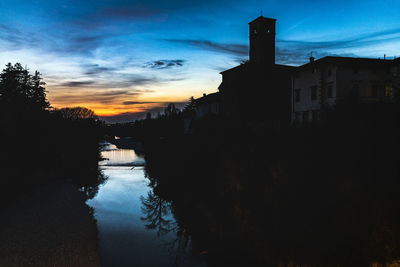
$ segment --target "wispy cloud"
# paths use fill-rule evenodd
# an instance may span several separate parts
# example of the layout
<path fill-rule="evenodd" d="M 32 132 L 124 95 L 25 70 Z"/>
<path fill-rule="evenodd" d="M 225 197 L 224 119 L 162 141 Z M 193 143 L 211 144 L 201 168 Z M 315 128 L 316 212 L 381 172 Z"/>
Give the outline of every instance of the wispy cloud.
<path fill-rule="evenodd" d="M 91 75 L 95 76 L 99 74 L 112 72 L 118 69 L 116 68 L 100 66 L 99 64 L 85 64 L 81 66 L 85 69 L 84 74 L 86 75 L 93 76 Z"/>
<path fill-rule="evenodd" d="M 72 32 L 72 36 L 68 38 L 62 38 L 63 43 L 56 46 L 53 45 L 47 49 L 56 53 L 76 55 L 84 55 L 89 56 L 93 54 L 97 49 L 103 46 L 105 39 L 112 37 L 106 34 L 98 35 L 89 35 L 89 36 L 73 33 Z"/>
<path fill-rule="evenodd" d="M 326 41 L 314 41 L 277 39 L 277 61 L 282 64 L 289 64 L 294 65 L 304 63 L 308 56 L 307 55 L 312 51 L 317 57 L 321 57 L 329 55 L 352 56 L 356 56 L 355 53 L 349 50 L 356 48 L 358 49 L 372 45 L 378 45 L 386 42 L 399 41 L 400 39 L 400 27 L 391 29 L 364 34 L 348 38 L 328 40 Z M 168 39 L 165 41 L 183 44 L 205 50 L 228 54 L 238 58 L 248 55 L 248 46 L 240 43 L 219 43 L 208 40 L 180 39 Z"/>
<path fill-rule="evenodd" d="M 81 29 L 94 31 L 102 29 L 107 28 L 121 22 L 129 23 L 141 21 L 155 20 L 159 21 L 159 20 L 167 17 L 167 13 L 165 10 L 155 7 L 144 6 L 137 3 L 129 3 L 122 5 L 118 5 L 118 4 L 110 6 L 95 8 L 84 16 L 82 16 L 72 22 L 72 25 L 74 25 Z"/>
<path fill-rule="evenodd" d="M 201 49 L 218 52 L 227 53 L 239 56 L 243 56 L 248 54 L 248 46 L 243 44 L 227 43 L 219 43 L 207 40 L 203 40 L 183 39 L 167 39 L 166 41 L 172 42 L 175 43 L 179 43 L 189 45 L 200 48 Z"/>
<path fill-rule="evenodd" d="M 181 67 L 184 65 L 185 61 L 185 60 L 180 59 L 176 59 L 174 60 L 158 60 L 145 63 L 144 67 L 146 68 L 155 69 L 166 69 L 176 67 Z"/>
<path fill-rule="evenodd" d="M 136 105 L 149 104 L 160 103 L 164 103 L 162 102 L 156 102 L 140 101 L 125 101 L 121 103 L 124 105 Z"/>
<path fill-rule="evenodd" d="M 65 103 L 68 105 L 72 105 L 81 103 L 85 103 L 98 104 L 98 103 L 105 104 L 114 104 L 119 101 L 119 104 L 123 99 L 130 98 L 134 98 L 140 96 L 143 92 L 136 90 L 112 90 L 108 91 L 71 91 L 56 95 L 56 96 L 52 97 L 52 101 L 59 103 Z"/>
<path fill-rule="evenodd" d="M 333 40 L 321 41 L 288 40 L 277 39 L 277 58 L 281 63 L 288 64 L 295 64 L 293 65 L 304 63 L 307 59 L 309 53 L 313 52 L 315 56 L 319 58 L 325 56 L 331 55 L 344 56 L 356 56 L 357 51 L 365 47 L 376 45 L 380 45 L 389 42 L 400 40 L 400 27 L 387 30 L 374 32 L 347 38 Z"/>
<path fill-rule="evenodd" d="M 35 46 L 39 43 L 40 39 L 41 38 L 38 38 L 40 34 L 34 34 L 26 31 L 22 31 L 18 28 L 13 26 L 2 24 L 0 24 L 0 40 L 6 41 L 7 42 L 9 46 L 6 48 L 17 49 L 28 46 L 30 47 Z"/>
<path fill-rule="evenodd" d="M 361 47 L 373 44 L 376 44 L 387 41 L 392 41 L 400 38 L 400 28 L 392 29 L 353 37 L 344 39 L 331 40 L 325 41 L 314 41 L 292 40 L 277 40 L 278 43 L 287 45 L 291 45 L 299 47 L 306 47 L 314 49 L 321 49 L 334 48 L 336 49 L 354 47 Z"/>
<path fill-rule="evenodd" d="M 53 85 L 53 87 L 57 87 L 86 88 L 100 89 L 101 88 L 107 89 L 118 88 L 134 88 L 140 86 L 144 86 L 153 85 L 170 82 L 179 81 L 183 80 L 183 77 L 159 77 L 134 74 L 118 73 L 114 73 L 111 77 L 107 77 L 103 79 L 98 78 L 93 80 L 75 81 L 67 81 L 57 84 Z"/>
<path fill-rule="evenodd" d="M 153 17 L 159 15 L 163 12 L 162 11 L 158 9 L 141 7 L 136 5 L 137 6 L 127 6 L 111 7 L 100 9 L 100 11 L 96 13 L 104 17 L 111 18 L 128 20 L 140 18 L 146 18 Z"/>
<path fill-rule="evenodd" d="M 86 87 L 86 86 L 95 84 L 95 82 L 93 81 L 66 81 L 68 82 L 64 82 L 60 84 L 60 86 L 65 87 Z"/>

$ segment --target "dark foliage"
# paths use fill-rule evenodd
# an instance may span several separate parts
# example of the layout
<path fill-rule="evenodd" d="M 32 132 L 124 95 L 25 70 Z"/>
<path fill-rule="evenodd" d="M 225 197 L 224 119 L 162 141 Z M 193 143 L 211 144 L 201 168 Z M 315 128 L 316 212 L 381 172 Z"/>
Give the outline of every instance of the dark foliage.
<path fill-rule="evenodd" d="M 44 110 L 50 107 L 50 105 L 46 98 L 46 92 L 44 86 L 45 84 L 42 80 L 41 74 L 37 71 L 32 76 L 27 68 L 23 68 L 21 64 L 17 63 L 14 65 L 8 63 L 0 75 L 0 104 L 2 111 L 7 111 L 8 109 L 12 109 L 18 111 Z"/>
<path fill-rule="evenodd" d="M 39 71 L 32 75 L 18 63 L 14 65 L 8 64 L 0 75 L 0 145 L 1 149 L 0 158 L 0 186 L 2 191 L 1 196 L 5 198 L 12 193 L 23 192 L 41 184 L 58 179 L 70 179 L 85 192 L 88 197 L 93 197 L 96 192 L 98 184 L 105 181 L 98 169 L 99 150 L 98 143 L 101 137 L 99 129 L 99 123 L 95 118 L 92 111 L 82 108 L 52 110 L 46 96 L 46 92 Z"/>
<path fill-rule="evenodd" d="M 275 131 L 261 125 L 245 125 L 224 121 L 222 130 L 217 134 L 213 131 L 190 136 L 177 135 L 173 137 L 152 140 L 146 147 L 146 172 L 153 188 L 152 198 L 147 201 L 146 209 L 151 216 L 156 210 L 151 210 L 151 201 L 159 197 L 158 203 L 163 200 L 169 202 L 177 223 L 177 236 L 183 240 L 191 239 L 191 254 L 206 260 L 210 266 L 272 266 L 298 264 L 305 266 L 367 266 L 373 263 L 396 263 L 400 257 L 400 203 L 399 199 L 400 191 L 398 152 L 400 148 L 399 129 L 400 110 L 397 104 L 364 105 L 349 101 L 339 104 L 335 112 L 328 112 L 326 121 L 300 128 L 291 128 Z"/>

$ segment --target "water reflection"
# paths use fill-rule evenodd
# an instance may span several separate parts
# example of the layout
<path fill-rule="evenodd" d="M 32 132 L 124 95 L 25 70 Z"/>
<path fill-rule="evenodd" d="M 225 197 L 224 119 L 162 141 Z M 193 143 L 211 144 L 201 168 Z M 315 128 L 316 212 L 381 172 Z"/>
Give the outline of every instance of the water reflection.
<path fill-rule="evenodd" d="M 136 154 L 134 150 L 130 149 L 117 149 L 116 145 L 111 144 L 107 144 L 103 146 L 103 150 L 101 154 L 101 155 L 104 160 L 100 162 L 99 163 L 100 166 L 143 166 L 144 164 L 144 159 Z"/>
<path fill-rule="evenodd" d="M 103 266 L 176 266 L 176 255 L 171 254 L 170 244 L 175 241 L 175 234 L 172 230 L 175 222 L 170 212 L 170 206 L 167 201 L 157 198 L 149 186 L 149 181 L 145 176 L 143 165 L 145 160 L 136 154 L 134 150 L 124 149 L 118 149 L 110 144 L 104 144 L 101 156 L 105 159 L 99 164 L 102 171 L 108 179 L 106 183 L 100 186 L 98 194 L 86 203 L 94 208 L 99 232 L 99 249 Z"/>
<path fill-rule="evenodd" d="M 142 210 L 145 216 L 141 218 L 145 223 L 145 227 L 148 229 L 154 230 L 159 238 L 161 238 L 163 245 L 174 258 L 174 266 L 207 266 L 191 254 L 191 240 L 189 235 L 185 232 L 183 227 L 180 227 L 175 218 L 172 209 L 173 207 L 171 202 L 164 199 L 158 195 L 153 191 L 148 191 L 147 197 L 141 197 L 142 205 L 143 203 Z"/>
<path fill-rule="evenodd" d="M 146 198 L 142 196 L 141 198 L 142 204 L 142 212 L 146 215 L 140 218 L 145 222 L 146 229 L 155 229 L 159 237 L 168 233 L 174 230 L 175 223 L 170 219 L 167 219 L 170 215 L 171 204 L 165 200 L 158 196 L 152 191 L 149 191 Z"/>
<path fill-rule="evenodd" d="M 146 174 L 149 178 L 153 190 L 144 201 L 149 227 L 163 233 L 171 229 L 176 233 L 175 248 L 180 246 L 190 251 L 191 257 L 203 260 L 210 266 L 384 266 L 399 266 L 400 231 L 397 229 L 400 224 L 398 192 L 398 176 L 391 175 L 367 176 L 356 176 L 357 172 L 353 172 L 351 177 L 345 172 L 325 177 L 319 172 L 311 172 L 306 176 L 292 172 L 290 178 L 281 161 L 263 158 L 254 152 L 246 158 L 243 154 L 226 148 L 218 150 L 213 146 L 203 142 L 170 142 L 161 140 L 151 146 L 146 146 Z M 163 217 L 163 206 L 169 206 L 176 222 L 171 226 Z"/>

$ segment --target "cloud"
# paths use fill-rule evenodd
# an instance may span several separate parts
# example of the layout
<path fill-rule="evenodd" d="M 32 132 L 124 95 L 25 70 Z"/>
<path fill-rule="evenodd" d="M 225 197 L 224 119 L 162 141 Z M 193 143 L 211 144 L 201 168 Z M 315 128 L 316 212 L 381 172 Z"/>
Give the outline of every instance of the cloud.
<path fill-rule="evenodd" d="M 302 64 L 308 60 L 308 54 L 312 51 L 316 57 L 321 57 L 330 55 L 345 56 L 356 56 L 351 50 L 355 48 L 360 49 L 360 48 L 372 45 L 376 45 L 391 41 L 400 40 L 400 28 L 394 28 L 386 30 L 363 34 L 349 38 L 338 39 L 334 40 L 320 41 L 289 40 L 277 39 L 277 52 L 276 50 L 277 61 L 282 64 L 289 64 L 293 65 Z M 176 43 L 183 44 L 196 47 L 200 49 L 217 52 L 225 54 L 229 54 L 235 57 L 239 57 L 248 56 L 248 46 L 240 43 L 219 43 L 208 40 L 184 39 L 166 39 L 166 41 Z M 339 51 L 343 49 L 343 53 Z"/>
<path fill-rule="evenodd" d="M 355 49 L 359 50 L 364 47 L 372 45 L 378 45 L 389 41 L 400 40 L 400 29 L 398 28 L 369 33 L 349 38 L 323 41 L 284 40 L 280 39 L 277 40 L 277 60 L 283 64 L 290 64 L 294 65 L 299 64 L 304 64 L 308 59 L 308 53 L 313 52 L 314 57 L 320 58 L 326 56 L 347 56 L 354 57 L 358 56 L 352 51 Z"/>
<path fill-rule="evenodd" d="M 64 54 L 68 55 L 73 54 L 77 54 L 90 55 L 94 50 L 103 45 L 103 41 L 111 36 L 106 34 L 97 35 L 89 34 L 85 34 L 80 31 L 72 30 L 67 30 L 64 28 L 60 28 L 58 32 L 51 29 L 48 31 L 41 31 L 37 30 L 33 31 L 29 30 L 28 27 L 22 28 L 1 24 L 0 25 L 0 40 L 6 41 L 6 45 L 0 48 L 9 49 L 38 48 L 47 53 Z"/>
<path fill-rule="evenodd" d="M 136 6 L 121 6 L 117 7 L 112 7 L 101 9 L 98 13 L 101 17 L 105 16 L 109 18 L 121 19 L 125 19 L 130 20 L 134 18 L 146 18 L 153 17 L 158 15 L 162 12 L 161 11 L 156 9 L 145 8 Z"/>
<path fill-rule="evenodd" d="M 176 67 L 182 67 L 185 62 L 186 61 L 181 59 L 178 59 L 174 60 L 158 60 L 145 63 L 144 67 L 146 68 L 157 69 L 164 69 Z"/>
<path fill-rule="evenodd" d="M 148 107 L 146 107 L 142 108 L 142 111 L 136 112 L 126 112 L 111 116 L 100 116 L 100 118 L 108 123 L 116 123 L 131 122 L 136 120 L 143 119 L 145 118 L 147 113 L 150 112 L 153 116 L 153 117 L 157 115 L 159 113 L 163 113 L 165 108 L 169 105 L 167 104 L 173 103 L 178 109 L 182 109 L 186 104 L 188 102 L 154 102 L 159 104 Z"/>
<path fill-rule="evenodd" d="M 166 41 L 172 42 L 175 43 L 179 43 L 193 46 L 206 50 L 218 52 L 231 54 L 239 56 L 243 56 L 248 54 L 248 46 L 243 44 L 227 43 L 220 43 L 214 42 L 207 40 L 182 39 L 181 39 L 167 39 Z"/>
<path fill-rule="evenodd" d="M 86 86 L 95 84 L 95 82 L 93 81 L 66 81 L 68 82 L 61 83 L 60 86 L 67 87 L 86 87 Z"/>
<path fill-rule="evenodd" d="M 160 103 L 164 103 L 162 102 L 155 102 L 139 101 L 125 101 L 121 103 L 124 105 L 134 105 L 147 104 Z"/>
<path fill-rule="evenodd" d="M 98 35 L 86 36 L 80 35 L 69 38 L 62 38 L 63 42 L 63 45 L 53 46 L 49 49 L 51 49 L 55 52 L 65 53 L 70 54 L 80 54 L 89 55 L 93 53 L 97 48 L 101 47 L 105 39 L 110 37 L 110 35 L 102 34 L 104 35 Z"/>
<path fill-rule="evenodd" d="M 142 91 L 134 90 L 135 91 L 129 90 L 111 90 L 113 91 L 109 91 L 96 94 L 99 96 L 122 96 L 120 95 L 127 96 L 131 96 L 135 95 L 135 96 L 140 94 L 141 92 Z"/>
<path fill-rule="evenodd" d="M 36 46 L 39 42 L 40 39 L 37 37 L 41 34 L 33 34 L 29 32 L 22 31 L 16 27 L 11 26 L 3 24 L 0 24 L 0 39 L 5 41 L 10 45 L 6 48 L 17 49 L 23 47 L 32 47 Z"/>
<path fill-rule="evenodd" d="M 64 82 L 54 85 L 54 87 L 70 87 L 77 88 L 75 87 L 86 88 L 92 88 L 97 89 L 102 88 L 106 89 L 117 88 L 124 88 L 154 84 L 162 82 L 169 81 L 168 79 L 164 79 L 153 77 L 148 77 L 135 74 L 115 74 L 112 79 L 101 79 L 82 81 L 68 81 Z M 176 78 L 171 78 L 170 80 L 176 80 Z"/>
<path fill-rule="evenodd" d="M 336 53 L 325 50 L 314 51 L 309 49 L 305 48 L 295 48 L 289 49 L 280 47 L 276 47 L 276 60 L 278 64 L 295 65 L 301 65 L 307 63 L 309 60 L 309 51 L 313 51 L 313 56 L 316 58 L 321 58 L 327 56 L 334 56 L 353 57 L 357 57 L 357 55 L 350 53 Z"/>
<path fill-rule="evenodd" d="M 361 47 L 386 41 L 391 41 L 396 39 L 400 39 L 400 28 L 395 28 L 387 30 L 374 32 L 353 37 L 349 38 L 333 40 L 323 41 L 308 41 L 286 40 L 277 40 L 277 42 L 284 44 L 299 46 L 299 47 L 304 46 L 309 47 L 314 49 L 333 48 L 338 49 L 342 48 L 355 47 Z M 398 36 L 392 36 L 396 34 Z"/>
<path fill-rule="evenodd" d="M 97 103 L 106 104 L 114 104 L 118 102 L 120 103 L 124 99 L 128 98 L 132 99 L 144 93 L 141 91 L 132 89 L 122 90 L 99 91 L 91 92 L 93 91 L 69 91 L 65 93 L 56 95 L 52 97 L 52 101 L 59 103 L 65 103 L 68 105 L 80 103 L 86 103 L 99 104 Z"/>
<path fill-rule="evenodd" d="M 71 24 L 81 29 L 88 30 L 96 30 L 109 27 L 121 22 L 128 23 L 150 20 L 154 21 L 154 20 L 158 21 L 167 19 L 167 13 L 164 9 L 160 9 L 158 6 L 152 7 L 148 6 L 146 7 L 140 4 L 136 3 L 126 4 L 120 5 L 116 4 L 112 6 L 94 8 L 88 13 L 72 22 Z"/>
<path fill-rule="evenodd" d="M 114 68 L 106 67 L 103 67 L 97 64 L 86 64 L 82 66 L 85 70 L 84 74 L 87 75 L 96 75 L 104 73 L 112 72 L 118 69 Z"/>

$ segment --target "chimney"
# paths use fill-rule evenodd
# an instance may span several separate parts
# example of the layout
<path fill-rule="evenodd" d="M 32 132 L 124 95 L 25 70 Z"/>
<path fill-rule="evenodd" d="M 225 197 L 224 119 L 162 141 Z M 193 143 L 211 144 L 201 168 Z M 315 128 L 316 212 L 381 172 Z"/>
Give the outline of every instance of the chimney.
<path fill-rule="evenodd" d="M 206 97 L 206 93 L 203 93 L 203 97 Z"/>

